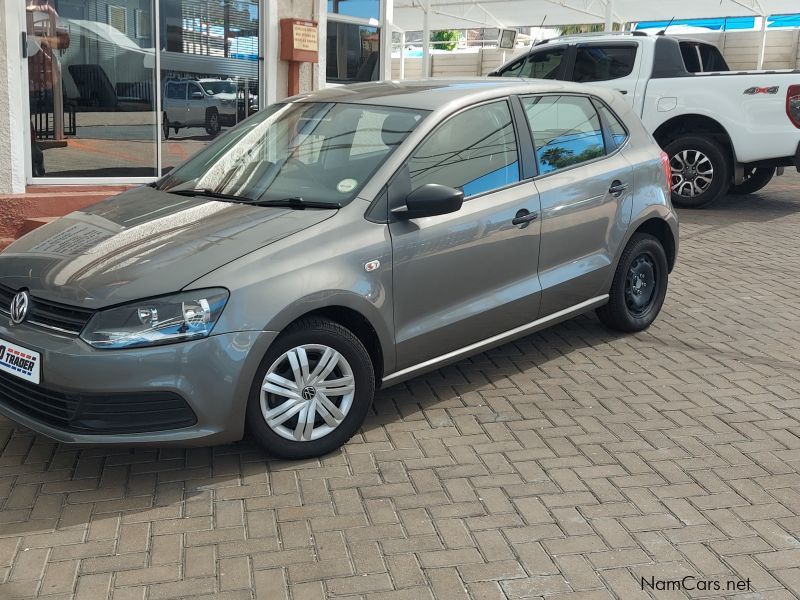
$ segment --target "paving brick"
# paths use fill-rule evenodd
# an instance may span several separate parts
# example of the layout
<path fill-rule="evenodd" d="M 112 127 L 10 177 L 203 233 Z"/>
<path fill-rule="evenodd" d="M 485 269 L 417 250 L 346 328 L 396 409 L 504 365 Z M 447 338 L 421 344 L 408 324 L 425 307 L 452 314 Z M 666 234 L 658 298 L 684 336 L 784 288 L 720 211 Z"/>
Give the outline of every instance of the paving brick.
<path fill-rule="evenodd" d="M 645 333 L 625 336 L 611 334 L 590 314 L 379 392 L 365 426 L 342 451 L 317 459 L 293 462 L 271 459 L 248 441 L 206 449 L 65 447 L 0 419 L 0 597 L 154 599 L 158 598 L 336 600 L 516 599 L 581 600 L 642 597 L 637 577 L 689 574 L 722 580 L 750 578 L 754 591 L 729 595 L 730 600 L 800 597 L 800 368 L 800 314 L 795 273 L 800 262 L 800 175 L 778 177 L 756 196 L 729 197 L 705 211 L 681 211 L 681 250 L 662 315 Z"/>

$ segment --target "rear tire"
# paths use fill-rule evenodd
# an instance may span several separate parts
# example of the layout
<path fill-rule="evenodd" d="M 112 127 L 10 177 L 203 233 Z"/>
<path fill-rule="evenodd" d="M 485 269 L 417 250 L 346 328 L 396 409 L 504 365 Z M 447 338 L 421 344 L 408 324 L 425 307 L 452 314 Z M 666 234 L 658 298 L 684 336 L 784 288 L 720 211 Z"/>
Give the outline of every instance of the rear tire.
<path fill-rule="evenodd" d="M 743 195 L 754 193 L 764 188 L 772 179 L 776 172 L 776 168 L 757 168 L 753 169 L 748 169 L 745 173 L 745 178 L 743 183 L 731 185 L 729 192 L 732 194 Z"/>
<path fill-rule="evenodd" d="M 662 308 L 668 286 L 668 263 L 665 251 L 660 241 L 650 234 L 638 233 L 633 236 L 624 250 L 616 269 L 607 304 L 597 309 L 596 313 L 603 324 L 610 328 L 624 332 L 637 332 L 647 329 L 654 321 Z"/>
<path fill-rule="evenodd" d="M 168 139 L 169 137 L 169 130 L 170 128 L 168 119 L 166 113 L 164 113 L 162 120 L 162 131 L 164 139 Z M 177 129 L 176 132 L 177 134 Z"/>
<path fill-rule="evenodd" d="M 727 151 L 720 143 L 713 139 L 691 135 L 683 135 L 669 143 L 665 149 L 669 157 L 672 170 L 672 203 L 678 207 L 689 208 L 701 208 L 706 207 L 726 194 L 730 185 L 730 168 Z"/>
<path fill-rule="evenodd" d="M 375 375 L 369 355 L 361 341 L 348 329 L 328 319 L 313 317 L 300 320 L 281 334 L 268 350 L 255 376 L 246 411 L 246 427 L 260 445 L 270 454 L 292 460 L 322 456 L 339 448 L 353 436 L 362 424 L 368 412 L 375 393 Z"/>

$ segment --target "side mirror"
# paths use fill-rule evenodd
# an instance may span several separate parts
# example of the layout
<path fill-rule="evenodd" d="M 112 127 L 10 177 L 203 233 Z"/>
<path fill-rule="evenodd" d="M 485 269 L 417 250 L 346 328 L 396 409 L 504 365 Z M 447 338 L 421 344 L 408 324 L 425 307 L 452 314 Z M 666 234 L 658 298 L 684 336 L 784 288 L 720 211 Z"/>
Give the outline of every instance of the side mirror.
<path fill-rule="evenodd" d="M 203 93 L 199 91 L 193 91 L 191 94 L 191 98 L 194 99 L 203 99 Z"/>
<path fill-rule="evenodd" d="M 462 207 L 464 196 L 463 191 L 439 184 L 425 184 L 408 194 L 405 206 L 392 210 L 394 214 L 401 218 L 410 219 L 447 214 L 458 211 Z"/>

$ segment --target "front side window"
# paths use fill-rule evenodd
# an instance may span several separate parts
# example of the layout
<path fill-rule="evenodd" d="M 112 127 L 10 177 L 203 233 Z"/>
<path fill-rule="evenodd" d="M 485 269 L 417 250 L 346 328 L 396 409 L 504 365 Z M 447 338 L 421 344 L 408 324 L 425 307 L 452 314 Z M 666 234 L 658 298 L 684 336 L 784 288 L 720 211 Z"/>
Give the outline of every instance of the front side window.
<path fill-rule="evenodd" d="M 598 158 L 605 155 L 605 148 L 602 129 L 598 115 L 589 99 L 581 96 L 541 96 L 521 99 L 534 138 L 538 170 L 540 175 L 563 169 Z"/>
<path fill-rule="evenodd" d="M 521 70 L 527 59 L 525 57 L 516 61 L 507 67 L 499 73 L 499 76 L 504 77 L 520 77 Z"/>
<path fill-rule="evenodd" d="M 440 184 L 463 190 L 467 197 L 491 191 L 518 182 L 520 178 L 516 139 L 510 111 L 506 101 L 499 101 L 473 108 L 458 114 L 446 121 L 423 142 L 409 161 L 412 190 L 430 183 Z"/>
<path fill-rule="evenodd" d="M 343 205 L 353 199 L 377 169 L 428 113 L 423 111 L 381 106 L 335 103 L 292 103 L 273 105 L 242 124 L 225 137 L 210 145 L 157 183 L 160 190 L 208 189 L 218 193 L 231 194 L 257 200 L 280 200 L 297 197 L 310 201 Z"/>
<path fill-rule="evenodd" d="M 193 83 L 189 85 L 189 97 L 192 99 L 198 99 L 197 96 L 199 93 L 199 97 L 203 97 L 203 92 L 199 85 Z"/>
<path fill-rule="evenodd" d="M 183 83 L 171 83 L 167 85 L 166 94 L 167 98 L 177 100 L 185 100 L 186 96 L 187 84 Z"/>
<path fill-rule="evenodd" d="M 626 77 L 632 73 L 635 61 L 637 50 L 636 46 L 631 45 L 621 46 L 598 46 L 593 45 L 579 47 L 576 52 L 573 81 L 580 82 L 592 82 L 607 81 Z"/>

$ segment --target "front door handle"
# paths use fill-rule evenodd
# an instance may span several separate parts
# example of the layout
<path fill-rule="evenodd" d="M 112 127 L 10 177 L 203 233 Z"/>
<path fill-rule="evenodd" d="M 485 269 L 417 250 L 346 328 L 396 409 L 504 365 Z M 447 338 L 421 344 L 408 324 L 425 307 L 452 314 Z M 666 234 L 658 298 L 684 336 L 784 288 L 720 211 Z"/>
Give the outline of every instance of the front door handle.
<path fill-rule="evenodd" d="M 609 193 L 618 198 L 623 192 L 627 190 L 628 185 L 618 180 L 614 180 L 609 189 Z"/>
<path fill-rule="evenodd" d="M 621 94 L 623 95 L 627 95 L 628 93 L 628 91 L 623 89 L 617 89 L 616 91 Z"/>
<path fill-rule="evenodd" d="M 512 220 L 512 224 L 521 228 L 527 227 L 529 223 L 537 219 L 538 217 L 538 213 L 528 211 L 527 209 L 520 209 L 516 214 L 514 219 Z"/>

